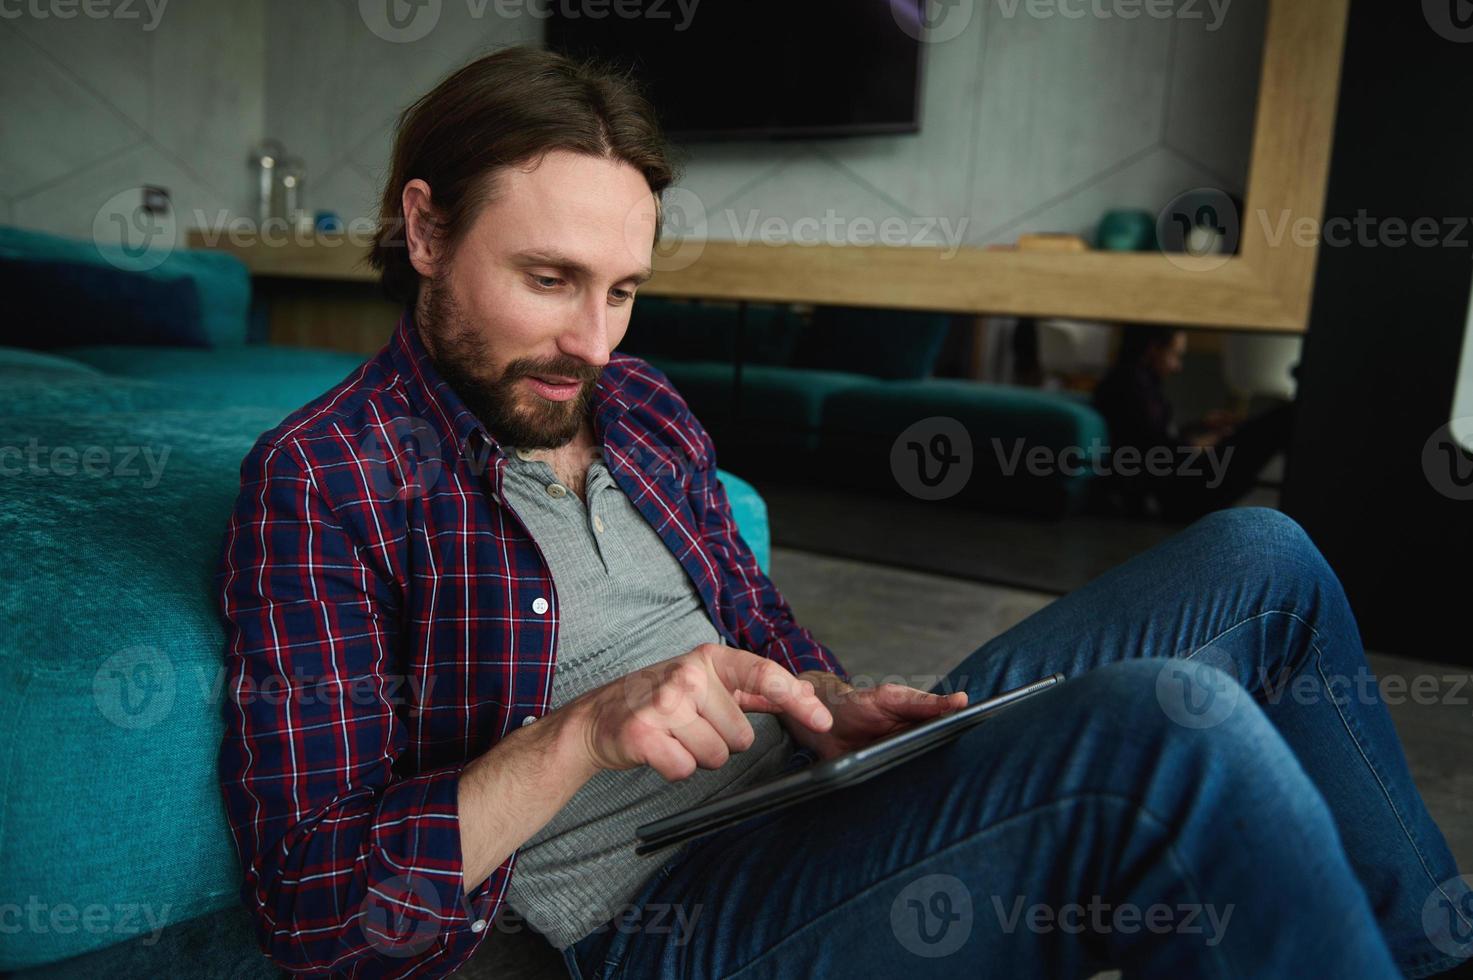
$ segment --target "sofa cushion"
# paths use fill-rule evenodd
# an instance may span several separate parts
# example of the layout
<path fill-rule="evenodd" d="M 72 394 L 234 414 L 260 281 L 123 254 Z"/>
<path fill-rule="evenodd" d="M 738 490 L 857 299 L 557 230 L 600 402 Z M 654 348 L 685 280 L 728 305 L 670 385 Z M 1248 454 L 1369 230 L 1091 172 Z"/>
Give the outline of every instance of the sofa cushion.
<path fill-rule="evenodd" d="M 237 491 L 239 463 L 258 434 L 281 420 L 275 410 L 244 409 L 217 412 L 165 411 L 123 415 L 20 416 L 0 419 L 0 455 L 38 445 L 41 465 L 17 467 L 0 480 L 0 624 L 0 785 L 4 785 L 4 835 L 0 845 L 0 903 L 35 901 L 45 908 L 102 909 L 96 928 L 0 933 L 0 971 L 61 959 L 137 935 L 140 908 L 165 925 L 235 902 L 238 871 L 220 800 L 215 763 L 222 733 L 219 697 L 223 638 L 211 585 L 222 533 Z"/>
<path fill-rule="evenodd" d="M 649 359 L 730 362 L 735 360 L 739 333 L 745 363 L 781 365 L 790 363 L 804 327 L 802 319 L 785 305 L 747 303 L 745 323 L 739 326 L 741 314 L 736 303 L 702 302 L 651 297 L 638 300 L 620 351 Z"/>
<path fill-rule="evenodd" d="M 25 373 L 41 376 L 54 376 L 58 374 L 71 374 L 98 375 L 102 373 L 95 368 L 65 356 L 16 347 L 0 346 L 0 372 L 5 372 L 7 377 L 18 377 Z"/>
<path fill-rule="evenodd" d="M 84 416 L 178 408 L 188 401 L 188 392 L 142 380 L 111 377 L 83 363 L 66 358 L 8 348 L 0 348 L 0 416 L 50 414 Z M 14 460 L 0 457 L 0 478 Z"/>
<path fill-rule="evenodd" d="M 833 393 L 874 383 L 872 379 L 853 373 L 746 364 L 741 372 L 741 399 L 738 407 L 732 363 L 653 360 L 653 364 L 666 374 L 688 403 L 695 415 L 710 432 L 720 454 L 739 453 L 744 463 L 751 460 L 736 443 L 761 442 L 776 451 L 816 449 L 825 402 Z"/>
<path fill-rule="evenodd" d="M 821 306 L 814 310 L 812 321 L 799 343 L 794 362 L 795 366 L 856 373 L 884 379 L 920 379 L 931 373 L 950 328 L 950 315 L 911 311 Z"/>
<path fill-rule="evenodd" d="M 100 977 L 146 980 L 165 977 L 187 977 L 191 980 L 277 980 L 284 975 L 257 947 L 250 916 L 242 906 L 235 905 L 157 930 L 143 919 L 138 936 L 62 961 L 11 973 L 10 980 L 93 980 Z"/>
<path fill-rule="evenodd" d="M 284 412 L 300 407 L 341 381 L 362 364 L 366 357 L 346 352 L 271 345 L 248 345 L 210 350 L 109 345 L 68 348 L 65 356 L 112 375 L 157 382 L 190 392 L 187 407 L 203 408 L 258 405 L 281 406 Z"/>
<path fill-rule="evenodd" d="M 760 568 L 765 572 L 769 572 L 771 555 L 769 521 L 766 503 L 758 492 L 750 483 L 725 471 L 718 471 L 719 479 L 727 496 L 734 520 L 744 541 L 752 552 Z"/>
<path fill-rule="evenodd" d="M 91 241 L 67 238 L 13 227 L 0 226 L 0 260 L 75 263 L 125 271 L 148 279 L 171 280 L 182 278 L 188 281 L 196 295 L 202 332 L 207 345 L 217 347 L 240 345 L 246 341 L 251 298 L 251 284 L 248 270 L 240 260 L 225 253 L 206 250 L 174 249 L 154 268 L 140 268 L 138 262 L 116 247 L 101 246 Z"/>
<path fill-rule="evenodd" d="M 1091 453 L 1109 446 L 1106 421 L 1081 397 L 1065 393 L 955 379 L 932 379 L 906 382 L 877 382 L 835 393 L 824 404 L 820 456 L 823 466 L 843 466 L 857 483 L 894 492 L 904 491 L 891 467 L 891 451 L 898 437 L 911 425 L 931 417 L 948 417 L 960 423 L 970 436 L 972 472 L 958 499 L 986 506 L 1053 518 L 1077 511 L 1084 502 L 1092 472 L 1085 464 Z M 1029 462 L 1029 452 L 1045 458 L 1041 466 Z"/>
<path fill-rule="evenodd" d="M 125 343 L 144 345 L 170 344 L 205 348 L 209 343 L 202 316 L 199 293 L 186 276 L 146 276 L 105 265 L 34 259 L 0 259 L 0 289 L 12 305 L 0 328 L 0 342 L 14 346 L 51 350 L 80 344 Z"/>

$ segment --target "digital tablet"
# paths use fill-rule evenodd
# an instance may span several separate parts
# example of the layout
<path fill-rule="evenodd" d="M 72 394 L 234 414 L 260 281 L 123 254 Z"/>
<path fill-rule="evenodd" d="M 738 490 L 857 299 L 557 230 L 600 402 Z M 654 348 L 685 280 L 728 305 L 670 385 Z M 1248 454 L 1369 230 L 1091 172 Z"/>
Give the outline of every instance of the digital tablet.
<path fill-rule="evenodd" d="M 999 710 L 1062 682 L 1065 675 L 1057 673 L 896 733 L 857 750 L 826 761 L 817 762 L 746 789 L 637 827 L 636 832 L 636 855 L 644 855 L 723 828 L 756 815 L 779 809 L 845 786 L 854 785 L 954 739 Z"/>

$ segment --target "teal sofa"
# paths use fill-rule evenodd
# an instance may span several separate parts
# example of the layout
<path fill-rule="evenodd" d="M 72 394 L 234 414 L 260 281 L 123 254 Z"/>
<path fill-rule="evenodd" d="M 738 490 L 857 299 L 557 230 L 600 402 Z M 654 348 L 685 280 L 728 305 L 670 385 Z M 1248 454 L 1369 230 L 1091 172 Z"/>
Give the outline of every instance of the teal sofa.
<path fill-rule="evenodd" d="M 955 419 L 971 436 L 971 476 L 950 503 L 1056 520 L 1089 507 L 1098 481 L 1076 461 L 1093 448 L 1108 446 L 1107 424 L 1084 395 L 931 376 L 952 318 L 940 314 L 820 307 L 805 316 L 790 307 L 758 303 L 739 305 L 646 298 L 639 301 L 622 349 L 646 357 L 669 376 L 713 436 L 724 463 L 759 481 L 811 483 L 902 496 L 907 492 L 891 467 L 892 446 L 913 424 L 936 417 Z M 1027 464 L 1033 460 L 1061 461 L 1063 465 Z"/>
<path fill-rule="evenodd" d="M 242 329 L 213 347 L 135 347 L 123 344 L 31 350 L 0 346 L 0 836 L 0 907 L 10 910 L 0 936 L 0 973 L 22 977 L 248 977 L 277 975 L 256 947 L 248 915 L 238 903 L 239 872 L 217 786 L 216 755 L 222 732 L 223 635 L 212 585 L 223 529 L 237 492 L 239 463 L 260 433 L 353 371 L 362 359 L 352 354 L 247 344 Z M 737 477 L 721 473 L 741 531 L 765 569 L 769 552 L 765 506 L 756 491 Z M 227 294 L 246 280 L 239 266 Z"/>

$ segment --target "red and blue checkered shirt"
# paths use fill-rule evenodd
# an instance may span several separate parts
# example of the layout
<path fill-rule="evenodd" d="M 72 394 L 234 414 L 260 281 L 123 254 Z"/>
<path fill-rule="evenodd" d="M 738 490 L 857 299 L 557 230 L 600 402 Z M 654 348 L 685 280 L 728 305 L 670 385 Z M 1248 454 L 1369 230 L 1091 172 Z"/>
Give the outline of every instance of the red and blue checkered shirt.
<path fill-rule="evenodd" d="M 549 711 L 560 611 L 555 584 L 537 546 L 501 494 L 505 452 L 433 368 L 407 314 L 388 345 L 347 379 L 261 437 L 243 462 L 240 493 L 226 533 L 219 580 L 227 635 L 225 733 L 219 761 L 224 801 L 244 874 L 240 897 L 253 915 L 261 948 L 284 969 L 365 977 L 443 976 L 457 969 L 479 945 L 505 897 L 517 856 L 515 852 L 467 895 L 464 890 L 456 789 L 461 770 L 515 727 Z M 770 657 L 793 672 L 818 668 L 846 676 L 836 659 L 799 625 L 740 537 L 717 475 L 712 442 L 665 377 L 640 359 L 616 354 L 604 370 L 593 401 L 594 430 L 612 475 L 692 578 L 723 641 Z"/>

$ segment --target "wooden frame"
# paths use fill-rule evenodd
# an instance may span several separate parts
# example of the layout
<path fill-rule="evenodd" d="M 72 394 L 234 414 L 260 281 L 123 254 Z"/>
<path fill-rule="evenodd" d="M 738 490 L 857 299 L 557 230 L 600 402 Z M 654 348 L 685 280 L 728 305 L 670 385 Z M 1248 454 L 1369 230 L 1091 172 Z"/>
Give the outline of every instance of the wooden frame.
<path fill-rule="evenodd" d="M 1237 255 L 1197 258 L 1157 253 L 1068 252 L 962 249 L 951 255 L 935 247 L 772 245 L 705 241 L 698 258 L 681 268 L 658 272 L 641 292 L 671 297 L 811 303 L 935 310 L 963 313 L 1057 316 L 1289 332 L 1306 331 L 1318 248 L 1295 229 L 1312 228 L 1318 242 L 1329 165 L 1348 0 L 1269 0 L 1251 160 Z M 256 274 L 297 278 L 372 279 L 357 249 L 318 247 L 230 249 L 241 255 Z M 205 244 L 197 232 L 190 243 Z"/>

